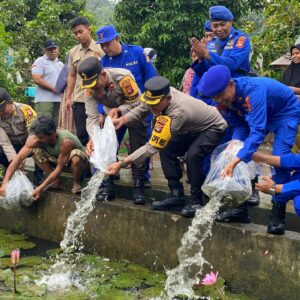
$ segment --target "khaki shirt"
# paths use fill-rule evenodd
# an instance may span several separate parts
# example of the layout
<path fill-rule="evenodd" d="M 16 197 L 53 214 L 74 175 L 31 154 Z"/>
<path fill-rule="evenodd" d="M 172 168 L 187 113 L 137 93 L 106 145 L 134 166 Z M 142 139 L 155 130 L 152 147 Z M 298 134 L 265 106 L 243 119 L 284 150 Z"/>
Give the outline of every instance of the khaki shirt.
<path fill-rule="evenodd" d="M 99 126 L 98 117 L 99 119 L 98 104 L 100 103 L 104 105 L 104 110 L 107 114 L 111 108 L 120 108 L 122 115 L 126 114 L 129 111 L 136 106 L 140 104 L 139 98 L 141 94 L 133 75 L 130 71 L 126 69 L 116 68 L 105 68 L 105 71 L 108 77 L 108 87 L 105 88 L 101 95 L 97 95 L 97 90 L 86 89 L 86 95 L 85 108 L 87 116 L 87 130 L 91 138 L 93 134 L 93 125 Z"/>
<path fill-rule="evenodd" d="M 7 119 L 0 118 L 0 145 L 3 149 L 3 150 L 9 162 L 15 157 L 16 153 L 13 144 L 17 144 L 24 145 L 28 136 L 28 132 L 27 129 L 30 125 L 36 116 L 35 111 L 28 105 L 14 102 L 14 109 L 13 116 Z"/>
<path fill-rule="evenodd" d="M 68 64 L 68 68 L 70 73 L 76 74 L 76 82 L 73 94 L 73 102 L 79 102 L 84 103 L 84 91 L 81 89 L 82 79 L 78 73 L 77 74 L 77 69 L 80 62 L 87 58 L 91 56 L 95 56 L 99 58 L 99 59 L 104 56 L 104 54 L 99 44 L 96 44 L 94 40 L 92 40 L 88 48 L 83 48 L 81 44 L 78 45 L 71 49 L 70 52 Z"/>
<path fill-rule="evenodd" d="M 148 143 L 138 149 L 130 155 L 130 159 L 133 163 L 140 164 L 146 159 L 160 150 L 166 147 L 173 134 L 199 133 L 206 130 L 219 131 L 223 132 L 227 128 L 227 124 L 217 109 L 204 103 L 203 101 L 198 100 L 171 87 L 171 100 L 168 106 L 161 116 L 163 117 L 161 121 L 157 120 L 153 128 L 152 135 Z M 143 103 L 127 113 L 125 117 L 127 120 L 127 124 L 129 127 L 131 123 L 143 118 L 150 113 L 150 106 L 144 103 Z M 169 128 L 163 128 L 169 125 Z"/>

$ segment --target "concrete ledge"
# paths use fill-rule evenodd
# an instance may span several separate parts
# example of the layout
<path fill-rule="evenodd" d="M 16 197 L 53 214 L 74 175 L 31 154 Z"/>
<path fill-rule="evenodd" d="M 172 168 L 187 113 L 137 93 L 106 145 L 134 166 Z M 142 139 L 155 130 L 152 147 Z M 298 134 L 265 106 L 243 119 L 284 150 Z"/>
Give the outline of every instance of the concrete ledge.
<path fill-rule="evenodd" d="M 205 257 L 212 265 L 228 282 L 231 289 L 260 299 L 273 300 L 298 300 L 300 292 L 300 234 L 295 232 L 287 232 L 285 236 L 275 236 L 266 234 L 264 226 L 253 224 L 242 225 L 238 224 L 224 224 L 216 223 L 213 228 L 213 235 L 205 244 Z M 177 265 L 177 257 L 176 252 L 183 234 L 187 229 L 191 221 L 176 214 L 165 213 L 150 210 L 148 205 L 144 207 L 134 206 L 131 201 L 121 199 L 107 203 L 96 203 L 95 209 L 89 217 L 83 239 L 87 251 L 94 251 L 113 259 L 126 259 L 156 269 L 170 268 Z M 62 240 L 66 219 L 75 208 L 74 200 L 79 199 L 69 194 L 53 192 L 47 192 L 43 198 L 32 207 L 18 210 L 8 210 L 0 209 L 0 226 L 12 230 L 25 233 L 32 236 L 58 242 Z"/>

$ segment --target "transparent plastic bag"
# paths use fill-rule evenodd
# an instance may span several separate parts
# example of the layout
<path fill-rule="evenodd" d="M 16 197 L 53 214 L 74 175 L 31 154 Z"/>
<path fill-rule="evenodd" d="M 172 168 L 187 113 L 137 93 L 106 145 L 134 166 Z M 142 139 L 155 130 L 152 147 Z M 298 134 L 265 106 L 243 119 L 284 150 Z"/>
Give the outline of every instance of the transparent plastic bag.
<path fill-rule="evenodd" d="M 32 184 L 24 173 L 17 169 L 9 181 L 6 190 L 6 195 L 0 198 L 0 206 L 6 209 L 10 209 L 20 207 L 21 205 L 26 206 L 30 206 L 33 202 L 32 194 L 34 189 Z"/>
<path fill-rule="evenodd" d="M 238 140 L 233 140 L 216 148 L 211 157 L 211 168 L 206 178 L 202 187 L 203 192 L 210 198 L 218 196 L 225 205 L 234 206 L 243 202 L 251 196 L 252 191 L 250 174 L 248 165 L 241 161 L 234 169 L 232 177 L 228 176 L 221 178 L 221 173 L 227 164 L 231 162 L 236 156 L 238 152 L 243 146 L 243 142 Z"/>
<path fill-rule="evenodd" d="M 118 146 L 118 142 L 115 129 L 111 119 L 108 116 L 105 120 L 103 130 L 98 126 L 94 126 L 93 131 L 94 129 L 94 134 L 92 139 L 94 146 L 94 150 L 91 155 L 90 162 L 93 163 L 96 168 L 102 172 L 104 172 L 107 166 L 116 161 L 116 157 Z"/>

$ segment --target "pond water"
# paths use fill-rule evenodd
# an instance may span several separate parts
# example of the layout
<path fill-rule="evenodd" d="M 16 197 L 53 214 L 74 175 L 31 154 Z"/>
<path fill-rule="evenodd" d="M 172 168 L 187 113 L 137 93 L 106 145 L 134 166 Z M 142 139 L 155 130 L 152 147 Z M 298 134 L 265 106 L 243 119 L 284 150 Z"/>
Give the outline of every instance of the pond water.
<path fill-rule="evenodd" d="M 41 240 L 30 238 L 22 234 L 11 233 L 4 229 L 0 229 L 0 299 L 47 299 L 51 300 L 60 299 L 68 300 L 85 299 L 117 300 L 152 299 L 158 299 L 164 289 L 166 278 L 165 272 L 154 272 L 140 265 L 130 263 L 127 261 L 112 261 L 96 254 L 76 253 L 61 253 L 61 249 L 56 244 Z M 10 253 L 13 248 L 21 248 L 21 257 L 17 269 L 17 294 L 13 294 L 13 275 L 11 267 Z M 197 299 L 218 299 L 214 286 L 202 286 L 195 289 L 195 295 L 202 295 Z M 59 260 L 62 254 L 69 256 L 67 268 L 60 274 L 51 274 L 53 268 L 53 264 L 59 264 Z M 226 299 L 231 300 L 247 300 L 254 299 L 241 295 L 231 294 L 226 290 Z M 221 288 L 225 287 L 223 278 L 219 278 L 217 285 Z M 51 275 L 52 282 L 48 279 Z"/>

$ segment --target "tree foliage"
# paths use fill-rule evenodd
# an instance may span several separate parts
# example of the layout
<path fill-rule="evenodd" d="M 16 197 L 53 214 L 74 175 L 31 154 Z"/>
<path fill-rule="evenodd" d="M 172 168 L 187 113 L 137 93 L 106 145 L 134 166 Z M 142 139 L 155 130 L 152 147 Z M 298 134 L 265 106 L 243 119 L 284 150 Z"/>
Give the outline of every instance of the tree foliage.
<path fill-rule="evenodd" d="M 250 21 L 244 24 L 244 30 L 253 35 L 251 39 L 254 46 L 255 56 L 262 52 L 264 59 L 263 70 L 261 74 L 267 76 L 278 78 L 281 74 L 281 71 L 277 72 L 271 69 L 269 65 L 271 62 L 288 52 L 291 46 L 300 35 L 300 4 L 299 0 L 273 0 L 266 3 L 263 12 L 263 23 L 262 27 L 259 27 L 257 22 Z"/>
<path fill-rule="evenodd" d="M 263 3 L 251 0 L 247 1 L 234 1 L 224 0 L 223 2 L 210 0 L 174 0 L 170 1 L 162 0 L 142 0 L 138 1 L 124 0 L 116 4 L 115 8 L 114 21 L 118 29 L 122 34 L 122 41 L 129 43 L 135 43 L 145 47 L 154 47 L 158 52 L 157 67 L 160 73 L 170 79 L 172 83 L 178 86 L 184 72 L 190 63 L 189 54 L 190 49 L 189 40 L 192 36 L 202 37 L 204 33 L 204 24 L 208 17 L 209 6 L 223 4 L 230 9 L 235 17 L 235 22 L 238 23 L 239 19 L 251 9 L 253 10 L 260 9 Z"/>
<path fill-rule="evenodd" d="M 91 17 L 84 8 L 87 1 L 79 0 L 66 0 L 62 1 L 58 0 L 2 0 L 0 3 L 0 16 L 1 20 L 0 33 L 0 48 L 5 58 L 6 52 L 9 47 L 13 49 L 13 66 L 9 66 L 5 60 L 0 61 L 0 82 L 2 87 L 7 87 L 14 96 L 17 92 L 21 96 L 24 92 L 24 87 L 32 85 L 31 76 L 31 65 L 36 58 L 42 55 L 42 48 L 45 40 L 50 38 L 55 40 L 60 47 L 61 57 L 63 61 L 65 53 L 76 43 L 70 30 L 70 26 L 69 21 L 79 15 L 84 15 Z M 21 73 L 23 80 L 23 85 L 12 85 L 7 78 L 7 74 L 15 74 L 17 69 Z"/>

